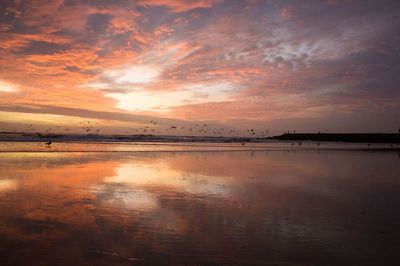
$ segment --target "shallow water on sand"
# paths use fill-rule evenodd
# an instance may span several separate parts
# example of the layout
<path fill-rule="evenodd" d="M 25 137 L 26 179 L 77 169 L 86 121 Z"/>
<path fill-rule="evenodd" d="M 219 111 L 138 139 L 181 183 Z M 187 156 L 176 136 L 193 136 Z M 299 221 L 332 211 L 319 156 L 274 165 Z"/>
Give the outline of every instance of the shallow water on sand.
<path fill-rule="evenodd" d="M 257 144 L 248 145 L 246 149 L 233 151 L 222 148 L 193 149 L 193 146 L 155 145 L 136 151 L 119 152 L 106 144 L 97 144 L 105 148 L 99 150 L 76 147 L 80 152 L 65 148 L 46 153 L 42 146 L 34 153 L 32 146 L 28 149 L 15 148 L 13 153 L 4 146 L 0 155 L 0 264 L 86 265 L 177 264 L 199 265 L 203 264 L 338 265 L 399 265 L 398 248 L 400 244 L 400 159 L 397 151 L 328 149 L 266 149 Z"/>
<path fill-rule="evenodd" d="M 262 150 L 266 151 L 279 150 L 292 150 L 361 150 L 389 150 L 400 149 L 400 144 L 382 144 L 376 143 L 372 144 L 364 143 L 316 142 L 310 141 L 272 141 L 255 143 L 249 142 L 245 143 L 201 142 L 140 142 L 114 141 L 110 142 L 104 141 L 56 141 L 47 146 L 44 142 L 14 141 L 0 141 L 0 152 L 121 152 L 144 151 L 249 151 Z"/>

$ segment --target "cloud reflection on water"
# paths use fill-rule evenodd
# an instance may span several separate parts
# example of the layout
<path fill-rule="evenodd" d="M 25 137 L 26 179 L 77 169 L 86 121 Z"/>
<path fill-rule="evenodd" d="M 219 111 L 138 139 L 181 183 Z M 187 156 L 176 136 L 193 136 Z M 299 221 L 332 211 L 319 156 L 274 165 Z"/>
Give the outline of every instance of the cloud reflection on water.
<path fill-rule="evenodd" d="M 290 263 L 286 258 L 293 257 L 295 262 L 314 263 L 330 260 L 334 262 L 358 262 L 362 253 L 365 260 L 394 258 L 394 239 L 378 232 L 383 231 L 399 232 L 396 225 L 400 218 L 389 211 L 396 208 L 400 188 L 396 175 L 399 169 L 397 155 L 393 153 L 342 151 L 320 151 L 272 152 L 256 151 L 252 152 L 146 152 L 112 153 L 18 153 L 0 154 L 0 214 L 0 238 L 6 243 L 0 250 L 0 259 L 8 263 L 23 263 L 33 258 L 49 264 L 60 259 L 66 263 L 96 263 L 129 264 L 132 257 L 148 264 L 161 262 L 178 263 L 258 263 L 278 260 Z M 385 240 L 386 244 L 379 247 L 375 245 Z M 369 214 L 366 219 L 362 212 Z"/>

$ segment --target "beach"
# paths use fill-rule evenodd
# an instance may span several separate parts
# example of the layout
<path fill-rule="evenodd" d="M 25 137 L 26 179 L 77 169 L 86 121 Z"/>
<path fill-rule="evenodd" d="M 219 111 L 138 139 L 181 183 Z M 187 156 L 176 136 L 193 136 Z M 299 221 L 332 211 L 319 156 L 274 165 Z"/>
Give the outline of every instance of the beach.
<path fill-rule="evenodd" d="M 392 265 L 399 263 L 397 253 L 400 217 L 397 211 L 400 206 L 399 151 L 388 146 L 372 146 L 329 143 L 325 149 L 311 142 L 293 147 L 290 142 L 258 143 L 181 143 L 53 143 L 50 148 L 39 142 L 2 142 L 0 154 L 0 259 L 6 264 L 45 264 L 106 265 L 158 264 L 303 265 Z"/>

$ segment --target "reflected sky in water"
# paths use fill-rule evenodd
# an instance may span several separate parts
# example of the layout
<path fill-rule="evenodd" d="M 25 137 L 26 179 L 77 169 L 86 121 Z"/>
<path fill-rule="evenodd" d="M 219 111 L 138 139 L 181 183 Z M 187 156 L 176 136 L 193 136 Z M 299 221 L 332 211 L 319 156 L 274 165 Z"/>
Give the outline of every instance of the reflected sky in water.
<path fill-rule="evenodd" d="M 39 152 L 14 152 L 0 153 L 0 261 L 4 264 L 75 264 L 79 265 L 184 264 L 316 264 L 320 265 L 335 264 L 395 264 L 399 262 L 397 248 L 400 244 L 400 215 L 398 211 L 400 207 L 400 159 L 395 151 L 340 151 L 308 150 L 286 151 L 142 152 Z"/>

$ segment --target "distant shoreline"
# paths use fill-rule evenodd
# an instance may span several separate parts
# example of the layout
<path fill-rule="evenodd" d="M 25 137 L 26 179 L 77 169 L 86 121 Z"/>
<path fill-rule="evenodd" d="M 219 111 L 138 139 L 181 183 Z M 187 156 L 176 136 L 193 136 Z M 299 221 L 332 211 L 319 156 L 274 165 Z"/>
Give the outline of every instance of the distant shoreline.
<path fill-rule="evenodd" d="M 316 141 L 321 142 L 325 141 L 334 142 L 341 142 L 364 143 L 400 143 L 400 134 L 388 133 L 288 133 L 278 136 L 270 137 L 269 139 L 277 140 L 292 141 Z"/>
<path fill-rule="evenodd" d="M 55 142 L 82 141 L 116 142 L 210 142 L 221 143 L 244 142 L 254 142 L 273 141 L 266 138 L 261 139 L 246 137 L 232 137 L 210 136 L 181 136 L 159 135 L 144 134 L 130 135 L 119 135 L 85 134 L 86 135 L 78 134 L 49 134 L 35 133 L 13 132 L 0 132 L 0 141 L 29 141 L 36 142 L 51 141 Z"/>
<path fill-rule="evenodd" d="M 0 132 L 0 141 L 32 141 L 36 142 L 53 140 L 51 141 L 98 141 L 121 142 L 214 142 L 219 143 L 240 142 L 260 142 L 283 141 L 304 141 L 327 142 L 340 142 L 363 143 L 400 143 L 400 134 L 386 133 L 287 133 L 282 135 L 263 138 L 251 137 L 225 137 L 203 136 L 178 136 L 156 135 L 109 135 L 89 134 L 85 135 L 77 134 L 47 134 L 35 133 L 13 132 Z"/>

